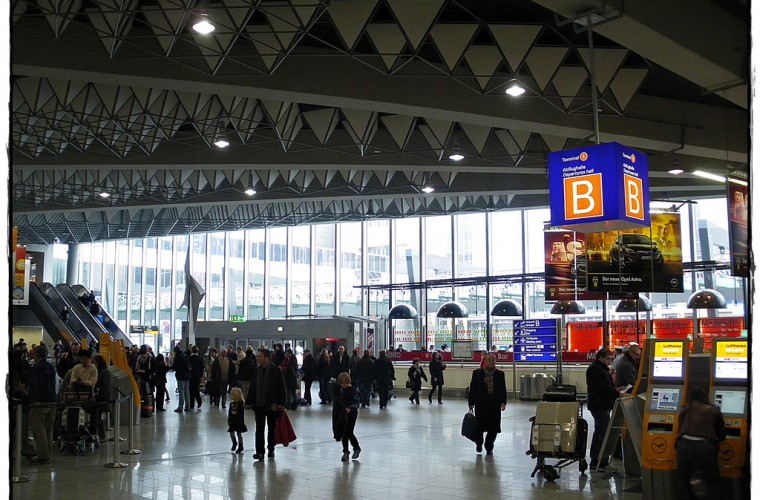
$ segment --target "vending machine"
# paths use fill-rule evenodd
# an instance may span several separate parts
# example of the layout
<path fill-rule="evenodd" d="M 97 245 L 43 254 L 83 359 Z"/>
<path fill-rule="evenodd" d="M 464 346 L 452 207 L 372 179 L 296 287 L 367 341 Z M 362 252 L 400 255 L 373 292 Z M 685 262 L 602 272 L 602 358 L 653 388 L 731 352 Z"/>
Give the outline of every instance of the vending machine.
<path fill-rule="evenodd" d="M 718 460 L 722 482 L 722 490 L 725 494 L 725 500 L 749 498 L 748 480 L 745 473 L 747 442 L 749 431 L 748 409 L 749 403 L 748 374 L 748 364 L 749 344 L 747 339 L 722 338 L 713 340 L 713 367 L 710 388 L 710 398 L 720 408 L 724 418 L 726 429 L 726 438 L 720 445 Z"/>
<path fill-rule="evenodd" d="M 676 456 L 675 445 L 679 430 L 678 415 L 686 399 L 688 364 L 688 339 L 649 339 L 648 360 L 648 384 L 644 410 L 641 455 L 642 459 L 642 482 L 644 498 L 676 498 Z"/>

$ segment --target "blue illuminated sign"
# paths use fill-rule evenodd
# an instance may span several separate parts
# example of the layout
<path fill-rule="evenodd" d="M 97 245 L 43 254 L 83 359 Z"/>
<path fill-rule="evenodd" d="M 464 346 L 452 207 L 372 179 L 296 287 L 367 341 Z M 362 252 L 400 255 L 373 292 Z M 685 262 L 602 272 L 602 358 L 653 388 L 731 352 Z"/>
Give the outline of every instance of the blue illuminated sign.
<path fill-rule="evenodd" d="M 514 322 L 514 352 L 516 361 L 536 362 L 553 361 L 557 360 L 557 326 L 556 319 L 539 319 L 535 320 L 519 320 Z"/>
<path fill-rule="evenodd" d="M 551 222 L 552 226 L 570 228 L 584 232 L 645 227 L 650 226 L 649 205 L 648 159 L 645 154 L 616 142 L 549 153 L 548 161 Z"/>

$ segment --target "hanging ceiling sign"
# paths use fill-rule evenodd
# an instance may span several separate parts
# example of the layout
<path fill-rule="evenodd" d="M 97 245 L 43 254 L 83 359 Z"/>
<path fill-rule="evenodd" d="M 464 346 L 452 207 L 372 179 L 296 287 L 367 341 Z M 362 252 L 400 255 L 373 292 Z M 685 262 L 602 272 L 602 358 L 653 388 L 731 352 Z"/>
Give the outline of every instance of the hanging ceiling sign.
<path fill-rule="evenodd" d="M 615 142 L 549 153 L 548 166 L 551 218 L 551 225 L 583 232 L 606 231 L 650 226 L 649 210 L 648 158 L 645 154 Z"/>

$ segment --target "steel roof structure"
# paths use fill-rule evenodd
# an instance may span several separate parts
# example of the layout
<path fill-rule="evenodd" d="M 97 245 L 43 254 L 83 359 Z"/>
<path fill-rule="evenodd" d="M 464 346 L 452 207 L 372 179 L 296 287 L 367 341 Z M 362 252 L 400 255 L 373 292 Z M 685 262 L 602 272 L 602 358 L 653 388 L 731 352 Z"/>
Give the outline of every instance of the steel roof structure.
<path fill-rule="evenodd" d="M 595 143 L 591 83 L 592 58 L 598 98 L 600 141 L 618 141 L 650 155 L 651 198 L 680 200 L 725 195 L 725 185 L 689 175 L 696 168 L 720 174 L 748 170 L 749 135 L 748 88 L 749 7 L 745 1 L 563 0 L 103 0 L 11 0 L 11 224 L 19 227 L 19 243 L 72 243 L 323 222 L 496 210 L 548 205 L 547 152 Z M 210 35 L 200 35 L 191 28 L 201 14 L 217 27 Z M 516 80 L 528 89 L 516 99 L 504 92 Z M 231 144 L 222 150 L 213 144 L 222 137 Z M 676 166 L 686 172 L 678 177 L 667 172 Z M 448 158 L 453 152 L 465 156 L 459 163 Z M 430 195 L 421 190 L 426 183 L 436 188 Z"/>

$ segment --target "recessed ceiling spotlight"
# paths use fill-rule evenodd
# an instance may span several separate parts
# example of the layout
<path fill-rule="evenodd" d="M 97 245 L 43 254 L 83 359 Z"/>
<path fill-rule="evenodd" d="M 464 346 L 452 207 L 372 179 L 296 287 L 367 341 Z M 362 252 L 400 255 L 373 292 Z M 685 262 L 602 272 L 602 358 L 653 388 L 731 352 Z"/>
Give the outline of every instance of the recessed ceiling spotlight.
<path fill-rule="evenodd" d="M 102 198 L 106 198 L 110 197 L 110 193 L 106 192 L 100 192 L 99 195 Z"/>
<path fill-rule="evenodd" d="M 460 161 L 464 159 L 465 157 L 465 156 L 459 153 L 454 153 L 449 156 L 449 159 L 455 161 Z"/>
<path fill-rule="evenodd" d="M 256 193 L 256 192 L 253 188 L 249 188 L 244 191 L 246 195 L 251 196 L 255 195 Z"/>
<path fill-rule="evenodd" d="M 200 34 L 205 35 L 209 34 L 215 30 L 215 26 L 210 22 L 208 18 L 208 14 L 203 13 L 199 15 L 197 22 L 193 26 L 193 30 Z"/>
<path fill-rule="evenodd" d="M 420 190 L 423 192 L 427 194 L 430 194 L 434 192 L 435 190 L 436 189 L 431 186 L 427 185 Z"/>
<path fill-rule="evenodd" d="M 680 168 L 674 168 L 670 170 L 669 169 L 668 173 L 674 175 L 679 175 L 684 173 L 684 170 Z"/>
<path fill-rule="evenodd" d="M 218 139 L 214 142 L 215 146 L 219 148 L 225 148 L 229 146 L 231 144 L 226 139 L 222 138 Z"/>
<path fill-rule="evenodd" d="M 525 88 L 521 86 L 518 82 L 514 82 L 505 92 L 509 95 L 513 97 L 518 97 L 522 95 L 526 92 Z"/>

